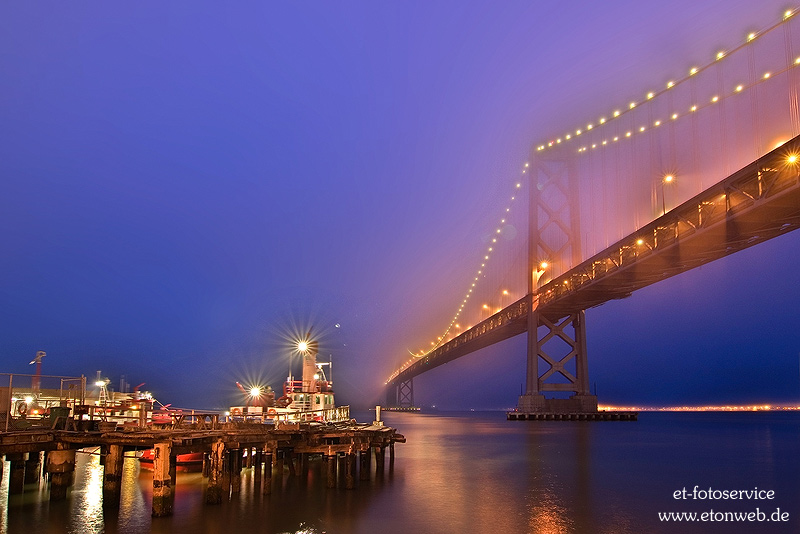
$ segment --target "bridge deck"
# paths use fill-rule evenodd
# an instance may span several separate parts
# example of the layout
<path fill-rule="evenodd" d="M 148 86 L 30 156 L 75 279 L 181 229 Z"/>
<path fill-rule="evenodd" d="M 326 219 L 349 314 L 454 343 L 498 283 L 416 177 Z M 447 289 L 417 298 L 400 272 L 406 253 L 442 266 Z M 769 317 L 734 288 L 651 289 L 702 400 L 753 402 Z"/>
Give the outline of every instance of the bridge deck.
<path fill-rule="evenodd" d="M 553 321 L 575 312 L 628 296 L 634 291 L 796 229 L 800 225 L 800 135 L 769 153 L 541 287 L 534 295 L 521 299 L 432 351 L 412 364 L 393 373 L 387 384 L 396 384 L 455 359 L 526 331 L 528 312 L 532 301 L 542 315 Z"/>

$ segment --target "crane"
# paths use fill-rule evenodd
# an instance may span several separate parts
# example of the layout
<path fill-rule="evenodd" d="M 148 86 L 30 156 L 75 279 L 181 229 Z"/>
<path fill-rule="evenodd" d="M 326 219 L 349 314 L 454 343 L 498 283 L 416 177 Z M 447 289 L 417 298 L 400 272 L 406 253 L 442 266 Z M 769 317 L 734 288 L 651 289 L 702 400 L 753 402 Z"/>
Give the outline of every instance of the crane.
<path fill-rule="evenodd" d="M 46 351 L 37 351 L 35 358 L 28 364 L 31 365 L 36 364 L 36 369 L 35 374 L 31 381 L 32 387 L 32 391 L 34 395 L 38 395 L 40 388 L 40 384 L 42 364 L 42 358 L 46 356 Z"/>

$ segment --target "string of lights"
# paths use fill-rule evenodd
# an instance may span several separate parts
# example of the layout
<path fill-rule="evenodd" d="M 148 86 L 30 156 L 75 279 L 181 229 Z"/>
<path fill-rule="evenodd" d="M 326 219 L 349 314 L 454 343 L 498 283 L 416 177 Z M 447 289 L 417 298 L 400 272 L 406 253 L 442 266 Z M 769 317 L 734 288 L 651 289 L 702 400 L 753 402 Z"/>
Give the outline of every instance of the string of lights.
<path fill-rule="evenodd" d="M 574 141 L 584 133 L 604 127 L 620 119 L 641 105 L 677 87 L 741 49 L 784 24 L 796 14 L 799 8 L 785 10 L 782 20 L 769 27 L 757 32 L 750 32 L 743 43 L 728 51 L 724 50 L 718 51 L 712 61 L 701 67 L 694 66 L 689 70 L 688 75 L 678 81 L 672 80 L 668 81 L 664 89 L 648 92 L 642 101 L 632 101 L 628 104 L 627 109 L 617 108 L 608 117 L 602 116 L 594 123 L 589 122 L 585 128 L 578 128 L 562 136 L 537 146 L 537 151 L 544 151 L 570 141 Z M 798 57 L 784 69 L 764 72 L 762 76 L 751 84 L 740 83 L 729 93 L 723 95 L 715 94 L 706 102 L 693 104 L 684 113 L 674 112 L 667 118 L 660 118 L 655 120 L 652 125 L 642 125 L 637 129 L 629 129 L 622 135 L 610 136 L 599 143 L 578 147 L 577 152 L 584 152 L 629 138 L 638 133 L 644 133 L 653 128 L 657 128 L 671 120 L 677 120 L 742 92 L 800 65 L 800 57 Z"/>

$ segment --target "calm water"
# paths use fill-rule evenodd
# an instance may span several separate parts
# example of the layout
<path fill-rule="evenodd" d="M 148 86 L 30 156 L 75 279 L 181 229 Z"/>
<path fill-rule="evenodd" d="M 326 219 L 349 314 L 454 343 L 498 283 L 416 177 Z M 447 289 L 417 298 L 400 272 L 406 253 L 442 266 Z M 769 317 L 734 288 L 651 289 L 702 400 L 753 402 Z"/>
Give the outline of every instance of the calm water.
<path fill-rule="evenodd" d="M 29 487 L 25 494 L 7 497 L 8 463 L 0 491 L 0 532 L 5 533 L 201 533 L 234 532 L 421 533 L 486 532 L 505 533 L 677 533 L 800 532 L 800 413 L 642 413 L 638 422 L 550 422 L 506 421 L 502 413 L 389 414 L 383 418 L 407 437 L 409 443 L 396 445 L 397 456 L 393 470 L 364 483 L 357 490 L 326 489 L 320 462 L 313 462 L 308 481 L 286 475 L 281 488 L 276 480 L 272 495 L 264 496 L 252 489 L 252 470 L 244 470 L 241 493 L 220 506 L 203 505 L 204 480 L 197 474 L 179 474 L 173 517 L 151 519 L 151 475 L 132 460 L 125 460 L 122 503 L 118 511 L 102 510 L 101 470 L 97 456 L 80 455 L 75 485 L 67 502 L 49 504 L 45 487 Z M 658 512 L 755 512 L 757 507 L 768 516 L 778 508 L 789 515 L 789 522 L 728 522 L 660 523 Z M 685 487 L 690 494 L 695 485 L 705 490 L 759 489 L 774 490 L 774 500 L 675 500 L 672 493 Z M 371 419 L 366 413 L 359 420 Z"/>

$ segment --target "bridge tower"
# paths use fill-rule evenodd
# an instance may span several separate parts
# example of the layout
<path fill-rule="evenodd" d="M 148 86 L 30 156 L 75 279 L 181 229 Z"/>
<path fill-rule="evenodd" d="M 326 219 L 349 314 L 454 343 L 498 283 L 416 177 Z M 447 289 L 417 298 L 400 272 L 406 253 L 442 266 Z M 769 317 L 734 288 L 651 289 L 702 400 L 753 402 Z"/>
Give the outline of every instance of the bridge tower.
<path fill-rule="evenodd" d="M 563 317 L 538 311 L 538 291 L 540 284 L 568 270 L 582 261 L 581 250 L 578 187 L 574 163 L 565 150 L 548 150 L 546 157 L 533 148 L 528 169 L 529 183 L 528 319 L 527 332 L 527 367 L 525 392 L 519 397 L 518 408 L 521 412 L 597 412 L 597 398 L 590 394 L 586 345 L 585 316 L 583 309 Z M 573 393 L 569 398 L 546 398 L 544 392 Z"/>

